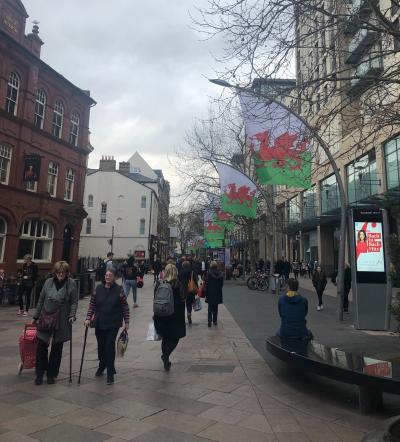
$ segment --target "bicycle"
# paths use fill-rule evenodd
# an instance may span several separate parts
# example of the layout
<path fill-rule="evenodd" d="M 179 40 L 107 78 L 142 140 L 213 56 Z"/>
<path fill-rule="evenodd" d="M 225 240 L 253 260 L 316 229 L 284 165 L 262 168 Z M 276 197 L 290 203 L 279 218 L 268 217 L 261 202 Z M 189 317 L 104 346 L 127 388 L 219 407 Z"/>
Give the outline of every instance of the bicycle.
<path fill-rule="evenodd" d="M 248 278 L 246 282 L 247 286 L 250 290 L 257 290 L 264 291 L 269 289 L 269 274 L 262 272 L 257 271 L 256 273 Z"/>

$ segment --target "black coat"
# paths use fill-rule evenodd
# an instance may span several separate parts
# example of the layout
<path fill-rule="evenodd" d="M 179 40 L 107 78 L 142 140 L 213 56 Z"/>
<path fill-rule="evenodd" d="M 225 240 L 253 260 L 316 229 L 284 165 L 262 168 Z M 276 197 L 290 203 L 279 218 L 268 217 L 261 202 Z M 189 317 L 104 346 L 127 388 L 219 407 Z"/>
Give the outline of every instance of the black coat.
<path fill-rule="evenodd" d="M 319 272 L 315 271 L 312 278 L 312 282 L 317 292 L 318 291 L 324 291 L 327 284 L 327 279 L 325 274 L 323 271 Z"/>
<path fill-rule="evenodd" d="M 155 328 L 157 332 L 161 337 L 169 339 L 178 339 L 182 338 L 186 336 L 185 311 L 185 298 L 182 298 L 180 288 L 178 282 L 172 286 L 173 287 L 174 303 L 174 314 L 170 316 L 162 317 L 154 316 L 154 322 Z"/>
<path fill-rule="evenodd" d="M 205 299 L 208 304 L 214 305 L 221 304 L 223 301 L 222 289 L 224 281 L 222 273 L 218 270 L 214 269 L 210 269 L 210 270 L 207 274 L 205 279 L 206 287 Z"/>

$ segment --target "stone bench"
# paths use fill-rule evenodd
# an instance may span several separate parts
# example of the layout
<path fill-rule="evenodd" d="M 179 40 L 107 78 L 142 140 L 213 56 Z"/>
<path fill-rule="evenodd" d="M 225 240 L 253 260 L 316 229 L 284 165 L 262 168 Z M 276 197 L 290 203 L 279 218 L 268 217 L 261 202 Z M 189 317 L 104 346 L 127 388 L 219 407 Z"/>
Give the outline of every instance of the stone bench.
<path fill-rule="evenodd" d="M 400 359 L 386 360 L 378 360 L 362 354 L 351 353 L 313 341 L 305 341 L 296 339 L 274 336 L 266 339 L 266 348 L 271 354 L 296 368 L 335 380 L 359 386 L 359 408 L 361 413 L 367 413 L 382 407 L 382 392 L 400 394 Z"/>

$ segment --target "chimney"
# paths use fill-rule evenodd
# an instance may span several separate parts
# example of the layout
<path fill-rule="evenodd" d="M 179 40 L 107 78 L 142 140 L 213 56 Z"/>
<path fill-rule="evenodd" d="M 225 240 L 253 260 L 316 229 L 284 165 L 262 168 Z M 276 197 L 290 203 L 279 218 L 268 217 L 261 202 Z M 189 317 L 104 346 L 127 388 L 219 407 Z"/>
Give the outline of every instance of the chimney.
<path fill-rule="evenodd" d="M 112 171 L 110 172 L 116 171 L 116 161 L 113 156 L 102 156 L 102 157 L 100 161 L 99 168 L 100 171 Z"/>
<path fill-rule="evenodd" d="M 130 163 L 128 162 L 119 162 L 119 172 L 124 173 L 130 173 Z"/>
<path fill-rule="evenodd" d="M 38 27 L 39 22 L 35 21 L 34 22 L 33 21 L 34 25 L 33 24 L 32 32 L 26 36 L 28 46 L 31 51 L 32 52 L 39 58 L 40 58 L 41 52 L 41 46 L 43 45 L 43 41 L 40 39 L 39 34 L 39 25 Z"/>

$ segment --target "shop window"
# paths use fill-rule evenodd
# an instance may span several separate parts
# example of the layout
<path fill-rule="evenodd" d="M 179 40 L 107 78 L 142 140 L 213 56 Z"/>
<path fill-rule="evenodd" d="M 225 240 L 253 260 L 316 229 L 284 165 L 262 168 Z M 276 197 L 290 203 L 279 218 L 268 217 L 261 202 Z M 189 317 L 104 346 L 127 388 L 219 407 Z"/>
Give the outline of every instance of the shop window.
<path fill-rule="evenodd" d="M 39 89 L 36 93 L 35 109 L 34 120 L 34 124 L 37 128 L 42 129 L 43 129 L 44 124 L 45 112 L 46 102 L 47 100 L 45 92 L 41 89 Z"/>
<path fill-rule="evenodd" d="M 50 196 L 54 197 L 56 196 L 57 188 L 58 175 L 59 167 L 57 163 L 53 162 L 49 162 L 48 170 L 47 185 L 47 190 L 50 195 Z"/>
<path fill-rule="evenodd" d="M 52 257 L 52 253 L 54 232 L 53 226 L 49 222 L 33 219 L 24 221 L 21 227 L 18 249 L 17 260 L 23 260 L 24 255 L 31 254 L 34 260 L 50 262 Z"/>
<path fill-rule="evenodd" d="M 146 208 L 146 201 L 147 203 L 146 199 L 146 196 L 142 196 L 141 199 L 141 208 Z"/>
<path fill-rule="evenodd" d="M 10 168 L 12 153 L 12 147 L 6 144 L 1 143 L 0 146 L 0 183 L 5 184 L 9 183 L 8 182 Z"/>
<path fill-rule="evenodd" d="M 92 226 L 92 222 L 91 218 L 87 218 L 86 221 L 86 234 L 91 234 Z"/>
<path fill-rule="evenodd" d="M 140 219 L 140 230 L 139 234 L 142 235 L 146 234 L 145 233 L 145 219 Z"/>
<path fill-rule="evenodd" d="M 365 200 L 370 196 L 378 193 L 378 187 L 379 181 L 377 177 L 375 150 L 361 157 L 350 164 L 346 167 L 347 177 L 347 190 L 349 203 Z"/>
<path fill-rule="evenodd" d="M 87 204 L 88 208 L 93 208 L 94 203 L 94 199 L 93 195 L 88 195 L 88 200 Z"/>
<path fill-rule="evenodd" d="M 78 141 L 79 128 L 80 118 L 78 112 L 74 111 L 71 115 L 70 124 L 69 143 L 77 147 Z"/>
<path fill-rule="evenodd" d="M 56 100 L 55 103 L 53 111 L 52 131 L 52 135 L 56 137 L 57 138 L 61 138 L 62 136 L 63 121 L 64 111 L 64 107 L 60 100 Z"/>
<path fill-rule="evenodd" d="M 73 199 L 73 195 L 75 176 L 75 171 L 72 169 L 67 169 L 66 175 L 65 186 L 64 195 L 64 199 L 68 201 L 72 201 Z"/>
<path fill-rule="evenodd" d="M 5 248 L 5 244 L 7 231 L 7 224 L 5 220 L 5 219 L 0 217 L 0 262 L 3 262 L 4 252 Z"/>
<path fill-rule="evenodd" d="M 322 214 L 330 212 L 339 208 L 339 195 L 338 186 L 335 175 L 331 175 L 331 176 L 322 181 L 321 182 L 321 212 Z"/>
<path fill-rule="evenodd" d="M 101 202 L 101 210 L 100 219 L 100 223 L 106 223 L 107 215 L 107 203 L 103 202 L 102 204 Z"/>
<path fill-rule="evenodd" d="M 20 79 L 17 73 L 11 72 L 9 77 L 7 89 L 6 106 L 6 111 L 12 115 L 17 115 L 17 111 L 19 95 L 20 83 Z"/>
<path fill-rule="evenodd" d="M 386 172 L 386 176 L 387 188 L 390 189 L 395 188 L 400 186 L 400 135 L 396 138 L 391 140 L 384 145 L 385 164 Z"/>

